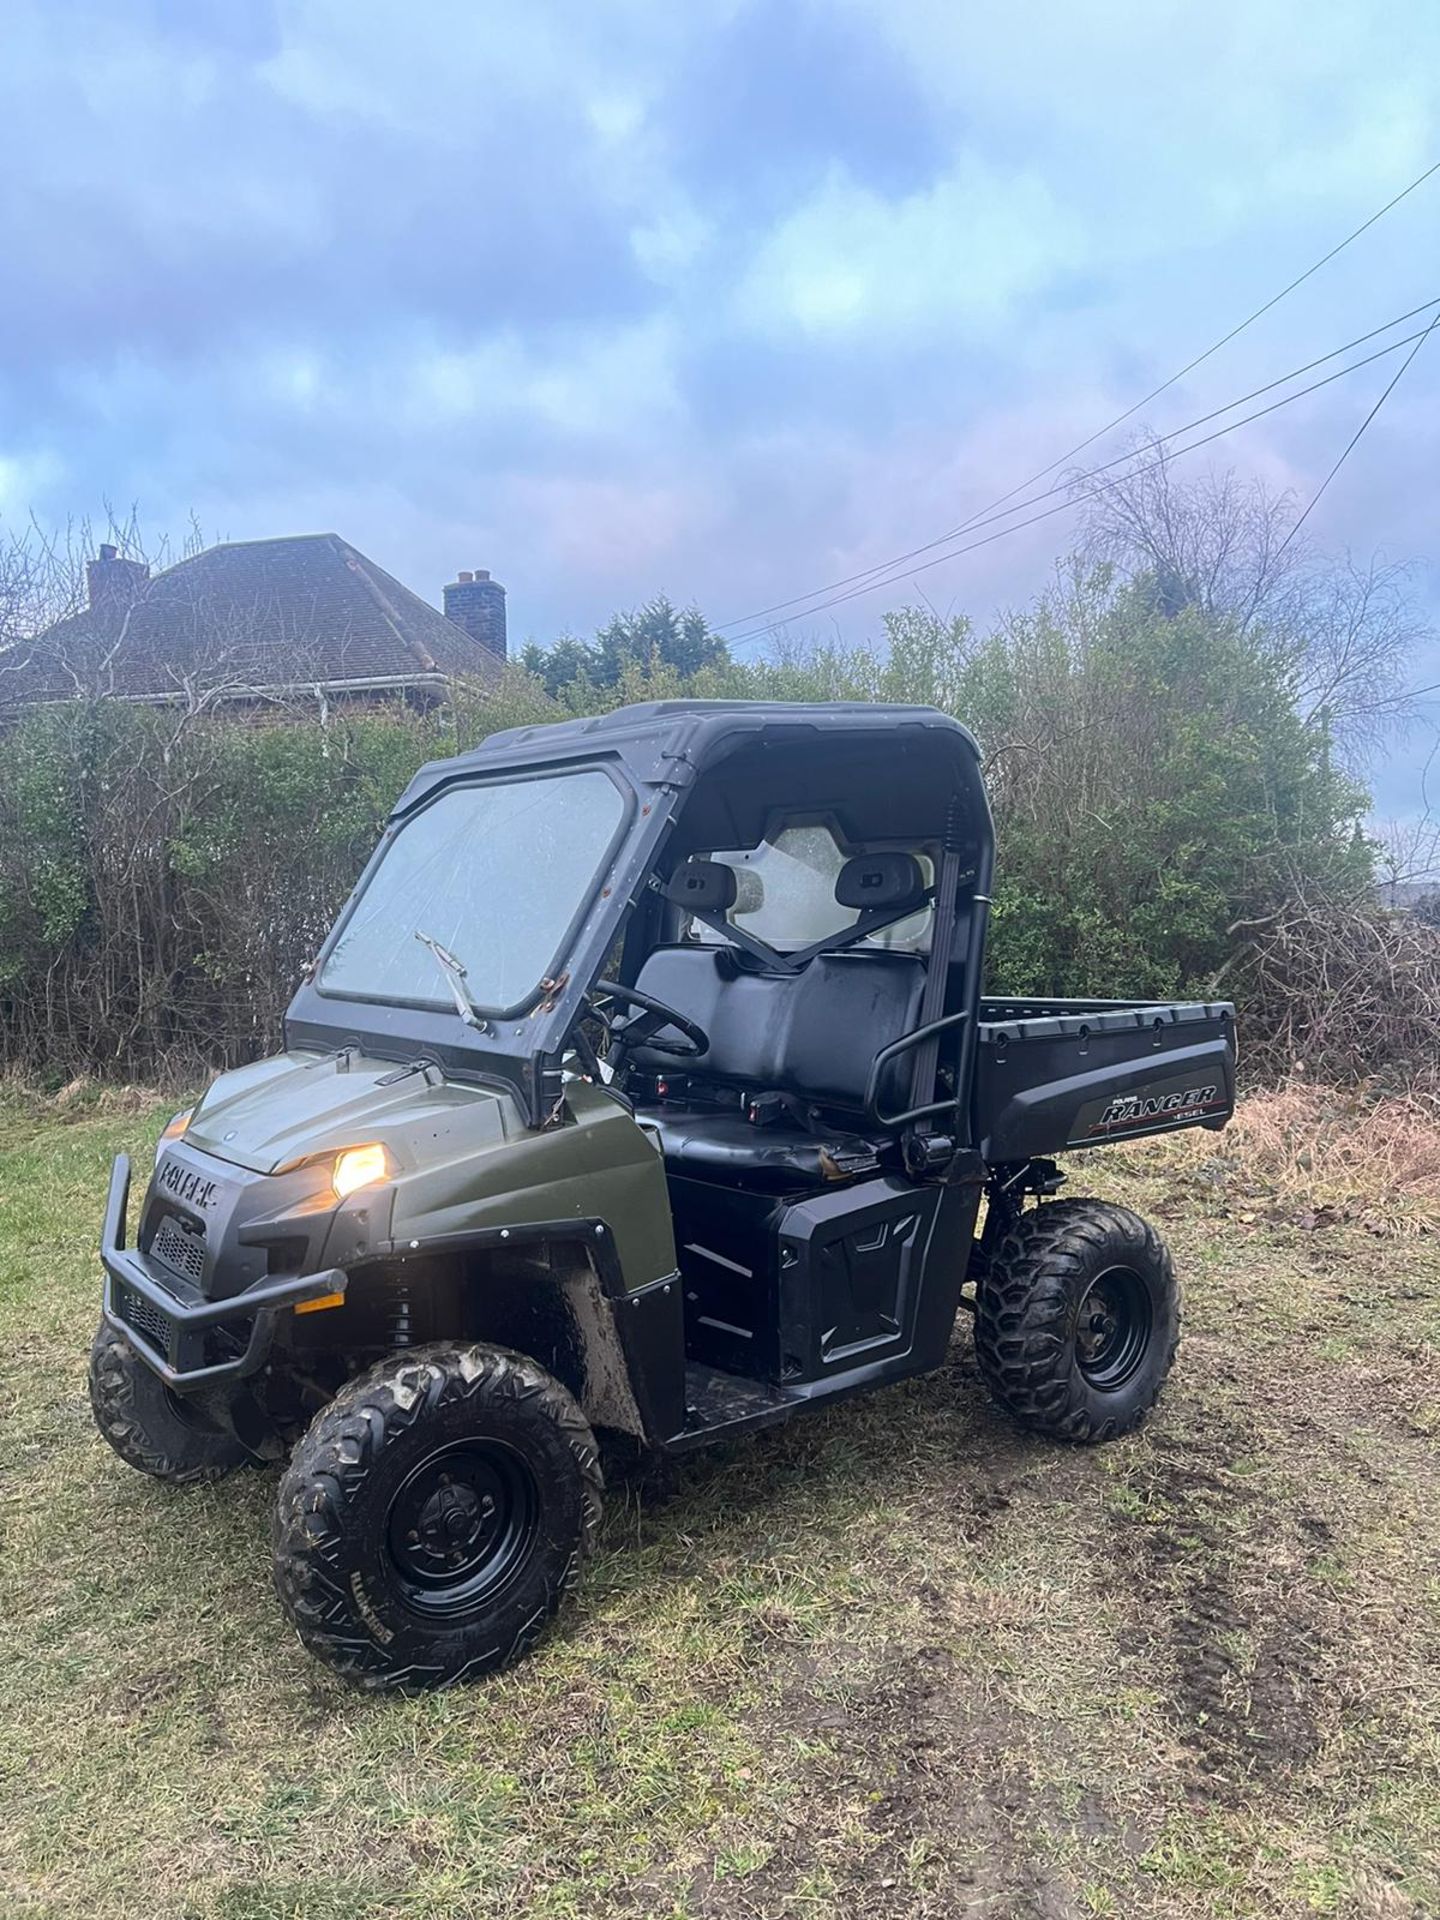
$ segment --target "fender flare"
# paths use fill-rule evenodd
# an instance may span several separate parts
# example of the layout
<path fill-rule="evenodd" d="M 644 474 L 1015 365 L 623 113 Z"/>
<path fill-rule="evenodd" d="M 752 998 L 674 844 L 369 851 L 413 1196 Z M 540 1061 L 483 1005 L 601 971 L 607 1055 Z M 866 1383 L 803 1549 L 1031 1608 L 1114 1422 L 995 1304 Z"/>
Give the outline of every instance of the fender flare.
<path fill-rule="evenodd" d="M 588 1265 L 560 1277 L 581 1343 L 587 1382 L 581 1405 L 592 1421 L 624 1431 L 652 1446 L 664 1446 L 685 1429 L 685 1356 L 682 1283 L 678 1269 L 635 1288 L 628 1288 L 614 1235 L 605 1220 L 590 1216 L 480 1227 L 453 1233 L 394 1239 L 377 1244 L 364 1264 L 403 1263 L 408 1259 L 563 1247 L 581 1250 Z M 582 1285 L 587 1273 L 593 1285 Z"/>

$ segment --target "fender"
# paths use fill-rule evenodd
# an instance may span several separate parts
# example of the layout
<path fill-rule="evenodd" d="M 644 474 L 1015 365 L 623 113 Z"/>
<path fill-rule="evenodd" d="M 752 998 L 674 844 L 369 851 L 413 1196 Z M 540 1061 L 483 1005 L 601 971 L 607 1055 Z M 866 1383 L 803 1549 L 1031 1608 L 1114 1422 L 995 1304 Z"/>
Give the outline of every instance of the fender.
<path fill-rule="evenodd" d="M 637 1288 L 628 1288 L 615 1237 L 606 1221 L 596 1218 L 572 1218 L 488 1227 L 380 1243 L 366 1264 L 399 1267 L 412 1260 L 517 1251 L 583 1253 L 584 1261 L 557 1261 L 554 1276 L 576 1336 L 583 1373 L 580 1405 L 592 1423 L 616 1429 L 652 1445 L 663 1446 L 685 1427 L 683 1294 L 678 1269 Z"/>

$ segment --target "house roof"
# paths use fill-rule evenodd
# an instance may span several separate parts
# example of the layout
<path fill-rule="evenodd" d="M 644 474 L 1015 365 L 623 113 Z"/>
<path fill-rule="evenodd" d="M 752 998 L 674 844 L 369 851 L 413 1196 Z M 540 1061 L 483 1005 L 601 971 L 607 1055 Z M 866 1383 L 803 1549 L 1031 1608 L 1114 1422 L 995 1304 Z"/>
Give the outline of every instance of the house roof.
<path fill-rule="evenodd" d="M 495 680 L 501 667 L 492 651 L 332 532 L 216 545 L 142 581 L 134 593 L 116 591 L 48 629 L 30 644 L 14 672 L 0 679 L 0 699 L 44 701 L 94 690 L 131 698 L 175 698 L 189 691 L 220 690 L 234 696 L 296 688 L 433 683 L 459 675 Z"/>

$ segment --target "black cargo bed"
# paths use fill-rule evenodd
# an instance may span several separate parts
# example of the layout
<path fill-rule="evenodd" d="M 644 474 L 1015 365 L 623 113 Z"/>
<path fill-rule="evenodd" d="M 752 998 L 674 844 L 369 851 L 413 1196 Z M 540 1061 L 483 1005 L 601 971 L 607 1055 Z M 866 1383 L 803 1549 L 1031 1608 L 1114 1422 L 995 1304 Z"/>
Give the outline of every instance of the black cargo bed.
<path fill-rule="evenodd" d="M 1236 1058 L 1233 1005 L 1226 1003 L 981 998 L 975 1076 L 975 1128 L 984 1159 L 992 1166 L 1195 1125 L 1221 1126 L 1233 1110 Z"/>

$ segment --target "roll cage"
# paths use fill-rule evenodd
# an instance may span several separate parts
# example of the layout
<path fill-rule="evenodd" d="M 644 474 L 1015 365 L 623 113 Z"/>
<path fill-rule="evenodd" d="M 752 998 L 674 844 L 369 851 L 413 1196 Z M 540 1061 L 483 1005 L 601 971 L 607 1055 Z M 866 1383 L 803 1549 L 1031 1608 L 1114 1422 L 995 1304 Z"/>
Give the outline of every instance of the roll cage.
<path fill-rule="evenodd" d="M 631 707 L 597 718 L 498 732 L 473 751 L 425 766 L 400 796 L 380 844 L 285 1016 L 286 1047 L 338 1050 L 350 1046 L 380 1057 L 436 1059 L 448 1073 L 510 1090 L 532 1126 L 544 1125 L 562 1091 L 561 1060 L 595 983 L 607 972 L 631 985 L 650 951 L 676 934 L 683 908 L 666 896 L 665 882 L 684 863 L 719 850 L 759 846 L 776 817 L 831 819 L 849 847 L 926 849 L 935 876 L 926 894 L 934 915 L 918 1025 L 877 1055 L 868 1101 L 875 1124 L 925 1134 L 934 1123 L 950 1146 L 973 1145 L 967 1114 L 993 853 L 993 832 L 975 740 L 961 724 L 931 708 L 895 705 L 671 701 Z M 585 768 L 604 769 L 628 797 L 623 824 L 554 961 L 527 1004 L 475 1031 L 447 1008 L 338 998 L 316 984 L 350 914 L 406 822 L 451 785 Z M 712 913 L 710 929 L 766 968 L 800 973 L 816 955 L 854 945 L 883 930 L 896 916 L 862 911 L 854 923 L 795 952 L 769 946 Z M 905 1055 L 913 1060 L 908 1105 L 883 1112 L 877 1091 L 887 1067 Z M 950 1088 L 938 1084 L 942 1044 L 949 1050 Z"/>

